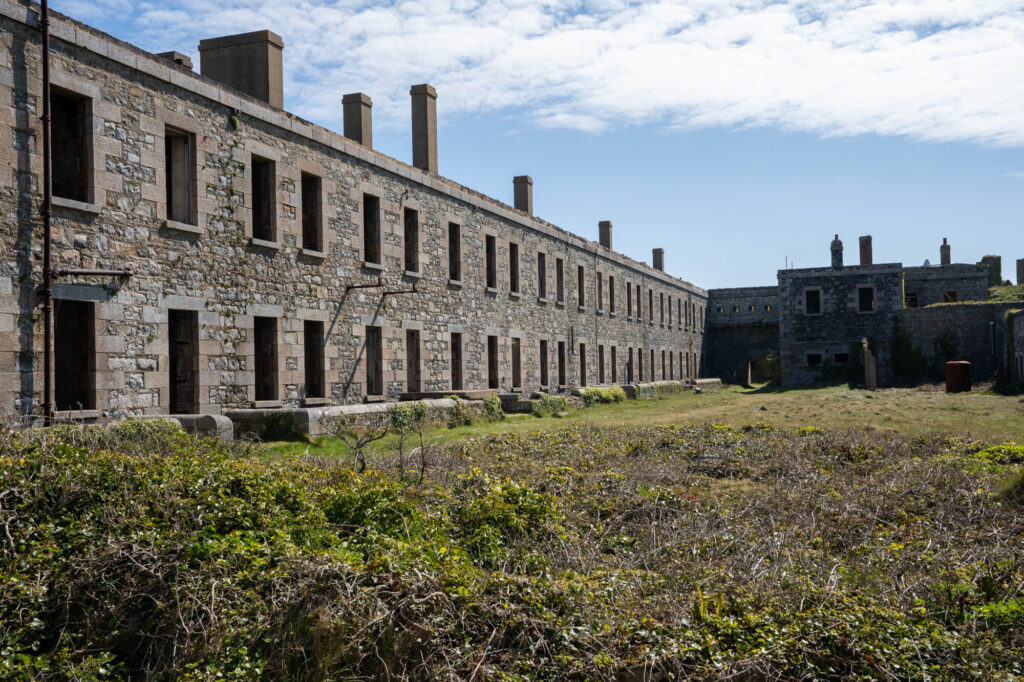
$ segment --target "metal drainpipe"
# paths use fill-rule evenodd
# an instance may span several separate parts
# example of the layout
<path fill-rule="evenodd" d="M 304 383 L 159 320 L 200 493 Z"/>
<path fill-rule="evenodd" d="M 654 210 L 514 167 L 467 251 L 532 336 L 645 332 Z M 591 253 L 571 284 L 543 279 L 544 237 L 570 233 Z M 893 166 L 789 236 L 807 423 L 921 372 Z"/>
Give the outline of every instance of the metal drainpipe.
<path fill-rule="evenodd" d="M 44 381 L 43 410 L 44 425 L 52 425 L 54 413 L 52 375 L 53 350 L 51 244 L 52 198 L 51 123 L 50 64 L 48 0 L 42 0 L 41 5 L 40 25 L 42 30 L 42 45 L 43 113 L 42 117 L 43 135 L 43 197 L 41 209 L 43 224 L 43 245 L 42 284 L 41 291 L 44 322 L 44 357 L 43 361 Z"/>

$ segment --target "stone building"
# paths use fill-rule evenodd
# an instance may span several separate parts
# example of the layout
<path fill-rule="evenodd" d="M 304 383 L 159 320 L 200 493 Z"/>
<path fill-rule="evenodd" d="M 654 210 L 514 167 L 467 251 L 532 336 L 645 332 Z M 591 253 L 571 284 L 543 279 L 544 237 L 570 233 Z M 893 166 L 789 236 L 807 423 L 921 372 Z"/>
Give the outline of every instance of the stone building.
<path fill-rule="evenodd" d="M 974 364 L 974 378 L 987 379 L 1008 368 L 1006 315 L 1013 305 L 987 303 L 993 256 L 978 264 L 954 264 L 951 259 L 951 246 L 943 239 L 938 266 L 905 267 L 902 263 L 874 264 L 872 237 L 859 238 L 859 264 L 845 265 L 842 241 L 837 234 L 831 245 L 831 267 L 779 270 L 777 286 L 709 290 L 708 341 L 708 371 L 728 381 L 748 381 L 757 362 L 776 354 L 783 385 L 807 384 L 823 380 L 846 379 L 858 384 L 887 385 L 939 378 L 946 359 L 969 359 Z"/>
<path fill-rule="evenodd" d="M 60 413 L 81 418 L 221 412 L 231 408 L 342 404 L 474 391 L 560 391 L 572 386 L 697 378 L 703 351 L 707 291 L 667 274 L 660 248 L 649 267 L 612 250 L 612 223 L 601 223 L 599 242 L 589 241 L 533 216 L 531 179 L 515 177 L 513 206 L 482 195 L 438 175 L 436 91 L 427 84 L 410 88 L 414 147 L 409 165 L 372 149 L 372 100 L 362 93 L 343 96 L 344 136 L 284 112 L 280 37 L 267 31 L 202 41 L 200 74 L 178 53 L 151 54 L 61 15 L 51 15 L 53 107 L 55 398 Z M 42 386 L 40 288 L 41 56 L 37 4 L 4 0 L 0 4 L 0 68 L 6 173 L 0 183 L 5 254 L 0 275 L 0 392 L 3 413 L 38 413 Z"/>

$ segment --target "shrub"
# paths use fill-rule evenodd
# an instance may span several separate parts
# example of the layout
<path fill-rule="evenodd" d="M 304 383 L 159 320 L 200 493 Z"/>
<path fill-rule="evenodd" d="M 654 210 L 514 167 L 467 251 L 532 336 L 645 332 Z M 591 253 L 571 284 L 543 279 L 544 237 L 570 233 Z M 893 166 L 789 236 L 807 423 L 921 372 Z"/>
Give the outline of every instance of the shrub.
<path fill-rule="evenodd" d="M 473 422 L 473 413 L 463 400 L 456 395 L 451 396 L 455 403 L 449 415 L 448 428 L 455 428 L 459 426 L 471 425 Z"/>
<path fill-rule="evenodd" d="M 1012 442 L 1008 442 L 1000 445 L 993 445 L 977 451 L 973 456 L 985 459 L 997 464 L 1024 464 L 1024 445 L 1019 445 Z"/>
<path fill-rule="evenodd" d="M 626 393 L 621 387 L 617 386 L 604 388 L 600 387 L 589 387 L 584 389 L 583 396 L 584 405 L 588 407 L 598 404 L 604 404 L 617 403 L 626 400 Z"/>
<path fill-rule="evenodd" d="M 537 399 L 533 401 L 532 412 L 536 417 L 547 417 L 559 412 L 565 411 L 568 407 L 566 400 L 563 396 L 553 396 L 540 391 Z"/>
<path fill-rule="evenodd" d="M 499 421 L 503 420 L 505 416 L 503 410 L 501 399 L 496 395 L 484 397 L 485 414 L 490 421 Z"/>

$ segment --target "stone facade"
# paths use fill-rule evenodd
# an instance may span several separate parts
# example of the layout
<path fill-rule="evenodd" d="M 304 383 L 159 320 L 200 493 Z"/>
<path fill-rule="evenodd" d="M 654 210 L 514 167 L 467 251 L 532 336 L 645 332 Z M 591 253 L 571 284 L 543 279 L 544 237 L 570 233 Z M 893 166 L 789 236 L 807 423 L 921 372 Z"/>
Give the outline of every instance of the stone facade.
<path fill-rule="evenodd" d="M 707 292 L 435 174 L 398 161 L 173 63 L 56 14 L 52 19 L 52 86 L 82 122 L 83 194 L 68 199 L 67 186 L 55 184 L 54 268 L 130 269 L 128 276 L 62 275 L 54 289 L 57 395 L 76 416 L 103 418 L 166 414 L 172 410 L 216 414 L 232 408 L 395 400 L 408 393 L 453 392 L 453 339 L 461 338 L 462 390 L 560 391 L 579 384 L 697 378 L 703 349 Z M 42 323 L 38 301 L 41 243 L 39 230 L 41 57 L 34 5 L 1 0 L 0 10 L 0 88 L 9 106 L 2 109 L 7 174 L 0 183 L 5 258 L 0 275 L 0 318 L 5 340 L 0 353 L 0 410 L 23 414 L 38 412 L 42 386 Z M 183 176 L 175 176 L 167 160 L 185 139 Z M 322 373 L 323 397 L 310 395 L 309 368 Z M 547 342 L 547 382 L 541 380 L 540 343 Z M 458 248 L 459 272 L 450 275 L 451 247 Z M 171 198 L 184 187 L 192 202 L 179 205 Z M 564 343 L 564 381 L 559 382 L 559 345 Z M 320 232 L 310 242 L 303 228 L 314 223 Z M 517 347 L 519 382 L 512 382 Z M 564 282 L 555 282 L 559 262 Z"/>
<path fill-rule="evenodd" d="M 779 353 L 779 288 L 775 287 L 748 287 L 709 290 L 708 311 L 707 347 L 709 351 L 706 369 L 709 375 L 718 377 L 730 383 L 747 384 L 757 372 L 756 364 L 773 356 L 777 358 Z"/>
<path fill-rule="evenodd" d="M 908 267 L 904 269 L 904 298 L 907 308 L 923 307 L 937 303 L 984 300 L 988 298 L 989 280 L 989 268 L 982 264 L 949 264 L 940 266 Z"/>

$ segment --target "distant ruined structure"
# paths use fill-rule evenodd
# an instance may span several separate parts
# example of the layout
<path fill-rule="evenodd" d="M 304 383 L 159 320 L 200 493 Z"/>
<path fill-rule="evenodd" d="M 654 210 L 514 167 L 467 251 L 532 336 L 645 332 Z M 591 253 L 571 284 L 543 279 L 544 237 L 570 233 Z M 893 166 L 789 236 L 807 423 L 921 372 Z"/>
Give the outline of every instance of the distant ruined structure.
<path fill-rule="evenodd" d="M 244 409 L 289 410 L 460 394 L 564 392 L 575 386 L 673 381 L 692 385 L 702 376 L 747 382 L 758 357 L 777 356 L 785 385 L 818 380 L 827 369 L 861 364 L 864 351 L 877 358 L 879 384 L 890 383 L 898 367 L 893 350 L 902 334 L 930 348 L 950 334 L 986 375 L 1006 368 L 1011 338 L 1000 306 L 925 308 L 929 303 L 985 299 L 988 283 L 987 265 L 951 265 L 946 244 L 940 267 L 872 265 L 870 238 L 861 239 L 861 266 L 844 266 L 837 235 L 829 268 L 780 271 L 777 287 L 706 290 L 665 273 L 665 251 L 653 248 L 651 267 L 612 250 L 613 223 L 601 220 L 594 243 L 535 217 L 530 176 L 513 178 L 513 206 L 491 199 L 438 175 L 436 90 L 427 83 L 411 86 L 412 157 L 409 165 L 372 149 L 372 100 L 364 93 L 339 94 L 345 134 L 337 134 L 283 111 L 282 38 L 268 30 L 201 41 L 199 74 L 180 52 L 148 53 L 63 16 L 51 14 L 49 71 L 52 142 L 52 407 L 58 417 L 93 421 L 131 416 L 221 414 Z M 41 238 L 43 61 L 39 5 L 27 0 L 0 0 L 0 76 L 6 173 L 0 183 L 4 253 L 0 275 L 0 413 L 37 416 L 45 407 L 44 243 Z"/>

